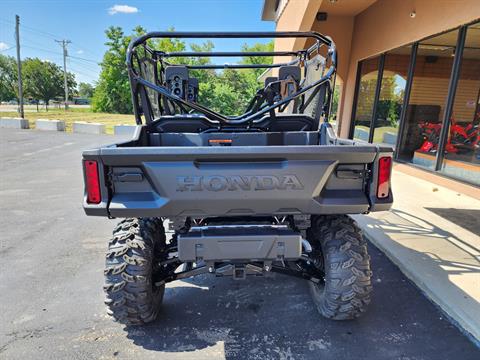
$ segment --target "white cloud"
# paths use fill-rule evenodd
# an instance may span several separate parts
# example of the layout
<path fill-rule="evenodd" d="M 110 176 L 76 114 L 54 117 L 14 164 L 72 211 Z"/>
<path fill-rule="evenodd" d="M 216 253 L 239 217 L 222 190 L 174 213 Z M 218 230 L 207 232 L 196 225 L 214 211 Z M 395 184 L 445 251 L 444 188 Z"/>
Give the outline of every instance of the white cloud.
<path fill-rule="evenodd" d="M 0 42 L 0 51 L 5 50 L 10 48 L 10 46 L 4 42 Z"/>
<path fill-rule="evenodd" d="M 76 53 L 80 55 L 84 53 L 84 51 L 82 50 L 78 50 Z"/>
<path fill-rule="evenodd" d="M 119 5 L 117 4 L 107 10 L 110 15 L 118 14 L 116 13 L 130 14 L 139 12 L 138 8 L 132 6 L 126 5 Z"/>

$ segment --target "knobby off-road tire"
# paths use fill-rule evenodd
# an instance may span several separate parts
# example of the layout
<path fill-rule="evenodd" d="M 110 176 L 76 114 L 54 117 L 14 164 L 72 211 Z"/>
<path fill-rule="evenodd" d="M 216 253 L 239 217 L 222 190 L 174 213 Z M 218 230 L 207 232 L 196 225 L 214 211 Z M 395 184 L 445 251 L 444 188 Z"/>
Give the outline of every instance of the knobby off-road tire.
<path fill-rule="evenodd" d="M 372 290 L 371 281 L 370 258 L 367 252 L 366 242 L 363 237 L 361 231 L 356 224 L 350 217 L 343 215 L 337 216 L 318 216 L 312 217 L 312 225 L 307 234 L 307 238 L 314 249 L 312 257 L 315 258 L 316 265 L 324 269 L 325 275 L 325 284 L 310 283 L 311 292 L 315 304 L 320 314 L 327 318 L 335 320 L 347 320 L 356 318 L 365 312 L 370 301 L 370 295 Z"/>
<path fill-rule="evenodd" d="M 161 218 L 129 218 L 120 222 L 113 231 L 112 239 L 110 240 L 106 256 L 105 281 L 104 289 L 106 294 L 105 304 L 108 308 L 107 312 L 117 321 L 126 325 L 141 325 L 152 321 L 156 318 L 159 307 L 163 299 L 165 286 L 154 286 L 152 276 L 155 266 L 155 260 L 162 256 L 162 251 L 165 247 L 165 233 Z"/>

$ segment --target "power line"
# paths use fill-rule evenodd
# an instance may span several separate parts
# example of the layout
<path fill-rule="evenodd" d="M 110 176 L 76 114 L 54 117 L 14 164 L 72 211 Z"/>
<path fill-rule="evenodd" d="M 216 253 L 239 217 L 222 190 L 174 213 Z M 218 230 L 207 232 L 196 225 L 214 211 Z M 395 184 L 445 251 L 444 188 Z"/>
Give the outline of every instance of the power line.
<path fill-rule="evenodd" d="M 94 63 L 98 65 L 99 63 L 100 62 L 90 59 L 88 59 L 80 57 L 69 55 L 69 58 L 71 58 L 84 61 Z"/>
<path fill-rule="evenodd" d="M 24 28 L 28 31 L 33 32 L 35 32 L 42 35 L 46 37 L 49 37 L 55 39 L 57 36 L 51 33 L 47 32 L 27 26 L 24 25 L 22 28 Z"/>
<path fill-rule="evenodd" d="M 62 45 L 63 52 L 46 49 L 43 46 L 45 45 L 31 40 L 27 35 L 27 46 L 23 42 L 22 46 L 31 49 L 47 53 L 58 55 L 63 55 L 64 82 L 65 90 L 65 106 L 67 109 L 68 103 L 67 65 L 67 58 L 71 61 L 75 62 L 76 66 L 80 66 L 83 70 L 81 71 L 71 66 L 70 67 L 73 72 L 80 74 L 89 78 L 98 78 L 100 72 L 91 68 L 84 63 L 94 64 L 99 67 L 99 61 L 78 56 L 69 55 L 67 51 L 67 45 L 71 43 L 69 40 L 56 40 L 54 34 L 28 26 L 22 25 L 22 29 L 33 34 L 47 38 L 53 38 L 54 40 Z M 17 15 L 16 22 L 16 28 L 15 39 L 18 40 L 18 48 L 19 50 L 19 18 Z M 2 52 L 17 48 L 15 45 L 8 48 L 0 50 Z M 9 24 L 15 24 L 10 21 L 6 20 L 0 18 L 0 21 Z M 18 50 L 17 55 L 18 60 L 16 61 L 20 63 L 19 56 L 20 54 Z M 20 76 L 18 81 L 21 81 Z"/>
<path fill-rule="evenodd" d="M 92 74 L 84 73 L 84 72 L 74 68 L 71 66 L 70 65 L 71 72 L 77 73 L 80 74 L 89 78 L 95 78 L 97 77 Z"/>
<path fill-rule="evenodd" d="M 42 51 L 48 53 L 50 53 L 58 55 L 62 55 L 62 53 L 60 52 L 44 49 L 33 46 L 25 45 L 22 46 L 24 47 L 35 50 Z"/>
<path fill-rule="evenodd" d="M 33 33 L 37 35 L 52 39 L 58 38 L 59 37 L 54 35 L 54 34 L 30 27 L 28 26 L 22 25 L 22 30 L 24 30 L 28 32 Z M 13 24 L 12 22 L 1 19 L 0 20 L 1 21 L 8 24 Z"/>
<path fill-rule="evenodd" d="M 11 46 L 11 47 L 4 49 L 0 50 L 0 52 L 3 52 L 14 49 L 17 47 L 15 46 Z"/>
<path fill-rule="evenodd" d="M 96 54 L 89 50 L 85 47 L 81 47 L 75 42 L 71 42 L 71 46 L 72 45 L 76 48 L 80 50 L 85 51 L 94 56 L 98 56 L 98 54 Z M 53 39 L 54 37 L 52 33 L 52 36 L 46 36 Z M 37 33 L 36 33 L 36 35 L 42 35 Z"/>
<path fill-rule="evenodd" d="M 69 59 L 70 63 L 76 66 L 81 68 L 85 71 L 89 71 L 98 75 L 99 71 L 99 69 L 95 69 L 88 66 L 84 66 L 86 65 L 80 62 L 74 61 L 73 59 Z"/>
<path fill-rule="evenodd" d="M 0 21 L 6 23 L 13 25 L 15 24 L 15 23 L 11 21 L 6 19 L 0 18 Z"/>
<path fill-rule="evenodd" d="M 96 77 L 95 78 L 99 76 L 99 72 L 95 72 L 95 71 L 83 68 L 79 68 L 80 70 L 77 69 L 78 65 L 79 64 L 72 64 L 76 66 L 75 67 L 70 64 L 69 65 L 70 69 L 80 72 L 87 72 L 89 76 L 94 77 Z"/>
<path fill-rule="evenodd" d="M 45 52 L 60 55 L 63 53 L 55 51 L 28 45 L 22 45 L 27 48 Z M 67 55 L 69 59 L 70 58 L 75 59 L 87 62 L 92 63 L 99 65 L 99 62 L 95 61 L 96 60 L 90 59 L 69 55 Z"/>
<path fill-rule="evenodd" d="M 78 44 L 78 42 L 74 41 L 76 42 L 72 42 L 72 45 L 78 49 L 82 51 L 86 52 L 96 57 L 100 54 L 96 53 L 95 53 L 91 51 L 86 47 L 82 46 L 82 44 Z"/>
<path fill-rule="evenodd" d="M 22 25 L 22 29 L 38 35 L 43 36 L 54 39 L 54 40 L 59 37 L 49 32 L 44 31 L 30 26 Z M 97 64 L 99 64 L 99 62 L 95 60 L 77 56 L 67 55 L 71 58 L 74 58 L 80 60 Z M 37 47 L 23 45 L 26 47 L 33 49 L 52 53 L 56 53 L 62 56 L 62 53 L 57 52 Z M 13 24 L 13 22 L 0 18 L 0 21 L 11 24 Z M 43 46 L 33 41 L 29 40 L 30 43 L 36 43 L 34 45 Z M 90 51 L 86 50 L 88 52 L 93 55 L 97 55 Z M 11 49 L 7 49 L 1 50 L 2 51 L 6 51 Z M 79 48 L 76 44 L 75 46 Z"/>
<path fill-rule="evenodd" d="M 46 42 L 42 42 L 42 43 L 35 41 L 37 40 L 32 40 L 32 37 L 31 39 L 30 34 L 27 35 L 29 36 L 22 35 L 23 42 L 24 44 L 26 39 L 28 41 L 26 42 L 30 45 L 38 46 L 42 48 L 47 44 Z M 53 46 L 53 43 L 52 44 Z M 55 47 L 56 49 L 56 46 Z"/>

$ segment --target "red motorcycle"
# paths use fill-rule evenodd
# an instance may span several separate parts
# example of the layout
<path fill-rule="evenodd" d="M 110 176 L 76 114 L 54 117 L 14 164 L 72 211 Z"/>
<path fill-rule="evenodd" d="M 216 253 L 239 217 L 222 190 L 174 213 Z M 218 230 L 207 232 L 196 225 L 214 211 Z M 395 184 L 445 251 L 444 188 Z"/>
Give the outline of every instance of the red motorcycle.
<path fill-rule="evenodd" d="M 435 153 L 437 149 L 440 135 L 441 127 L 441 123 L 420 122 L 418 126 L 420 127 L 424 141 L 418 150 L 422 152 L 429 153 Z"/>
<path fill-rule="evenodd" d="M 466 153 L 477 150 L 480 143 L 480 113 L 477 113 L 474 120 L 466 126 L 462 126 L 457 124 L 452 118 L 452 124 L 450 130 L 450 137 L 452 145 L 456 148 L 458 152 Z"/>
<path fill-rule="evenodd" d="M 473 122 L 465 126 L 460 125 L 452 118 L 449 134 L 445 148 L 445 153 L 453 153 L 477 151 L 480 143 L 480 113 L 477 113 Z M 422 144 L 418 150 L 422 152 L 431 153 L 436 153 L 438 146 L 442 124 L 440 123 L 435 123 L 423 122 L 418 124 L 422 131 L 422 135 L 424 140 Z"/>

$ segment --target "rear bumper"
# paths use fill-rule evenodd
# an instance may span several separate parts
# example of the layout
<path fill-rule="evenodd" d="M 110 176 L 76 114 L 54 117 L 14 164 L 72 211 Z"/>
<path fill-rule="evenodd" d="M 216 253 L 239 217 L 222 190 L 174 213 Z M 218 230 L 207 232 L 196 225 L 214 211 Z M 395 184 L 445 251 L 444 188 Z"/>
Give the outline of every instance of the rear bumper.
<path fill-rule="evenodd" d="M 110 147 L 83 152 L 84 159 L 96 160 L 101 170 L 102 202 L 97 205 L 88 204 L 84 199 L 84 210 L 89 215 L 120 217 L 163 217 L 186 216 L 197 217 L 220 216 L 247 216 L 303 214 L 355 214 L 389 209 L 393 200 L 392 195 L 380 201 L 369 195 L 369 188 L 375 185 L 375 164 L 377 157 L 391 155 L 391 148 L 381 149 L 375 145 L 343 146 L 247 146 L 213 147 Z M 345 172 L 361 171 L 371 167 L 371 180 L 360 177 L 345 177 Z"/>

